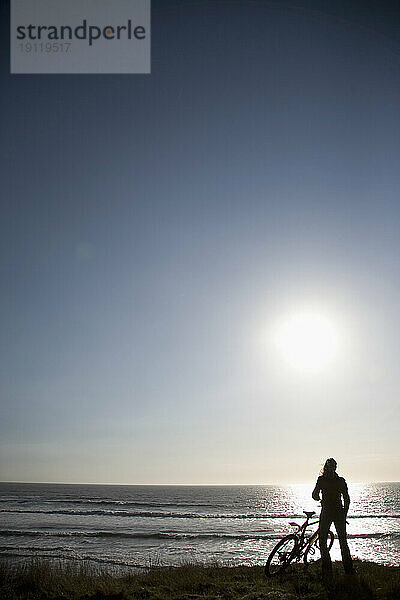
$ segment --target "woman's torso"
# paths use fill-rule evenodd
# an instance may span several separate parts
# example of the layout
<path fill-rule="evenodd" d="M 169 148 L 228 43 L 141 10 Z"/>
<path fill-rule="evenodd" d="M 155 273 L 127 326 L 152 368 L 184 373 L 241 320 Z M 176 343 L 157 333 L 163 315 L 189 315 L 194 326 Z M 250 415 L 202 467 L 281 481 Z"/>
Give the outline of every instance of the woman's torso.
<path fill-rule="evenodd" d="M 335 510 L 336 509 L 343 509 L 342 496 L 345 490 L 346 484 L 343 478 L 336 475 L 333 477 L 319 476 L 319 484 L 322 494 L 322 501 L 321 499 L 322 508 Z"/>

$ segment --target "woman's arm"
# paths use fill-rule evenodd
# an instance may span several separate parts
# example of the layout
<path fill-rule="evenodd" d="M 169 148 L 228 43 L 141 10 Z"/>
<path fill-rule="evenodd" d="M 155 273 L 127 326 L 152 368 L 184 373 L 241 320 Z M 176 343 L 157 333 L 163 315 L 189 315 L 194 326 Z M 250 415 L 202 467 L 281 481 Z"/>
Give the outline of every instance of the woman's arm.
<path fill-rule="evenodd" d="M 319 501 L 320 499 L 320 493 L 321 489 L 320 482 L 320 477 L 318 477 L 315 487 L 312 493 L 312 497 L 315 501 Z"/>
<path fill-rule="evenodd" d="M 344 501 L 344 505 L 345 515 L 347 516 L 348 511 L 349 509 L 350 501 L 350 497 L 348 491 L 347 483 L 346 482 L 344 478 L 343 481 L 343 488 L 342 493 Z"/>

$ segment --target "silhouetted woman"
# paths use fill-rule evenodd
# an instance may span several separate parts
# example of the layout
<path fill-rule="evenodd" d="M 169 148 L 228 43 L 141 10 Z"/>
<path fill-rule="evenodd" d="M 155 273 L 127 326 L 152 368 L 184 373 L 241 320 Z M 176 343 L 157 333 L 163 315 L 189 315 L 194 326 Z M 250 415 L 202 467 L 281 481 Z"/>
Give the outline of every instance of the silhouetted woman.
<path fill-rule="evenodd" d="M 343 566 L 346 573 L 353 573 L 353 565 L 346 537 L 346 518 L 350 503 L 350 499 L 346 482 L 344 478 L 337 475 L 336 471 L 337 463 L 332 457 L 326 460 L 321 475 L 318 477 L 316 485 L 312 494 L 313 499 L 317 501 L 321 500 L 322 507 L 319 524 L 319 543 L 321 552 L 322 564 L 322 572 L 324 576 L 330 577 L 332 573 L 332 565 L 330 556 L 327 546 L 327 536 L 332 522 L 334 523 L 338 537 L 341 550 Z M 322 498 L 319 497 L 322 491 Z M 344 504 L 341 502 L 343 497 Z"/>

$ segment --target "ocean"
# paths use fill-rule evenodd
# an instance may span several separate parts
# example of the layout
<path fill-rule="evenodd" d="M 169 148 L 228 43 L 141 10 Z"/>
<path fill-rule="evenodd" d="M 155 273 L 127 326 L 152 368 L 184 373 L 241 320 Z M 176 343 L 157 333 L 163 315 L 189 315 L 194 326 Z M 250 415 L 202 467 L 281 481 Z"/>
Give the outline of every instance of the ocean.
<path fill-rule="evenodd" d="M 320 510 L 318 504 L 311 499 L 312 485 L 266 486 L 140 486 L 0 483 L 0 556 L 20 560 L 31 557 L 91 561 L 110 567 L 146 568 L 157 565 L 180 565 L 188 562 L 257 565 L 263 565 L 271 549 L 283 535 L 292 531 L 289 521 L 302 522 L 303 510 Z M 348 538 L 352 556 L 389 565 L 398 565 L 400 554 L 400 483 L 349 484 L 351 503 L 348 519 Z M 336 538 L 331 553 L 333 559 L 340 559 L 339 545 Z"/>

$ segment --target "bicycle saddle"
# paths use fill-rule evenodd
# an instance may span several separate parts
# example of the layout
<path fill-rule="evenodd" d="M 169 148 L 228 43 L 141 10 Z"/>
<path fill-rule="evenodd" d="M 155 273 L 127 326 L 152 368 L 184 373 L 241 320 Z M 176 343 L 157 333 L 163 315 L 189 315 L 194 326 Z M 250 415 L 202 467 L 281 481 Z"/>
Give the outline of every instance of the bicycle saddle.
<path fill-rule="evenodd" d="M 309 518 L 311 518 L 315 513 L 316 515 L 315 511 L 303 511 L 306 515 Z"/>

